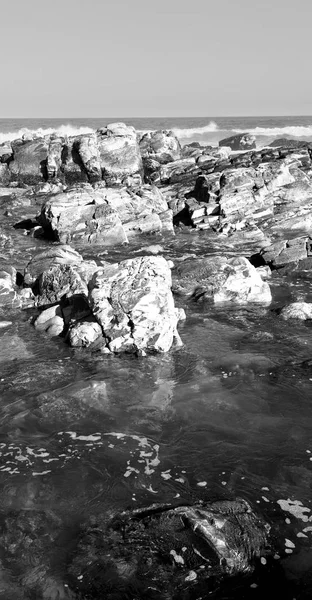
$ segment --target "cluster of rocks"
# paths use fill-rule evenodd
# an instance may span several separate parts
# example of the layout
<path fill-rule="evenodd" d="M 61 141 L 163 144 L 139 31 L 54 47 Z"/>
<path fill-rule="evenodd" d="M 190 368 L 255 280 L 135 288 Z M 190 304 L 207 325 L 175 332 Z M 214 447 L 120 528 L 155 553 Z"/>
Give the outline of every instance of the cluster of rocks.
<path fill-rule="evenodd" d="M 144 354 L 147 350 L 166 351 L 174 344 L 181 344 L 176 325 L 184 313 L 175 308 L 172 292 L 192 299 L 205 298 L 213 302 L 270 304 L 272 298 L 268 281 L 271 271 L 299 261 L 309 265 L 312 254 L 310 232 L 312 225 L 312 144 L 282 143 L 257 151 L 254 138 L 245 133 L 223 141 L 215 148 L 194 143 L 182 147 L 172 131 L 157 131 L 139 135 L 133 128 L 121 123 L 113 123 L 94 132 L 66 140 L 52 135 L 45 138 L 21 140 L 0 146 L 1 178 L 9 187 L 17 183 L 37 183 L 27 191 L 41 209 L 35 220 L 28 220 L 34 236 L 43 236 L 55 242 L 51 249 L 35 256 L 27 266 L 22 277 L 11 267 L 0 273 L 0 304 L 19 306 L 36 305 L 42 311 L 36 322 L 37 329 L 66 337 L 72 346 L 92 347 L 107 352 L 134 351 Z M 87 261 L 69 245 L 113 247 L 124 244 L 144 233 L 174 234 L 176 224 L 228 237 L 231 242 L 256 242 L 257 252 L 251 256 L 237 252 L 235 257 L 224 251 L 211 257 L 186 259 L 175 268 L 162 257 L 146 256 L 112 263 Z M 18 223 L 14 227 L 26 226 Z"/>

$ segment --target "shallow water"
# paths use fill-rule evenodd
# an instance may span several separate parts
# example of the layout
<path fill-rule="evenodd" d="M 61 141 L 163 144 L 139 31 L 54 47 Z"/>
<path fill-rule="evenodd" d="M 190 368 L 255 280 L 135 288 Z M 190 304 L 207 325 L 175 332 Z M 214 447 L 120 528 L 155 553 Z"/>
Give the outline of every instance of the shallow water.
<path fill-rule="evenodd" d="M 177 304 L 185 308 L 188 319 L 178 327 L 184 346 L 167 354 L 142 358 L 130 356 L 108 357 L 68 348 L 61 339 L 52 339 L 34 330 L 29 321 L 33 312 L 2 308 L 0 319 L 11 323 L 0 330 L 0 460 L 1 554 L 0 599 L 7 600 L 14 598 L 42 598 L 38 591 L 29 596 L 34 581 L 44 575 L 52 578 L 50 598 L 68 597 L 56 594 L 56 581 L 66 581 L 66 563 L 73 550 L 80 524 L 93 514 L 157 502 L 170 502 L 177 498 L 186 501 L 245 498 L 272 524 L 281 565 L 286 577 L 295 587 L 298 599 L 310 590 L 311 541 L 312 415 L 310 408 L 312 387 L 312 363 L 307 362 L 312 352 L 312 329 L 307 325 L 281 321 L 275 311 L 284 301 L 311 297 L 309 281 L 292 276 L 283 281 L 276 273 L 272 278 L 273 304 L 269 307 L 215 307 L 207 302 L 195 303 L 177 298 Z M 98 248 L 82 252 L 86 258 L 115 260 L 146 253 L 146 246 L 161 244 L 163 255 L 176 261 L 187 255 L 205 255 L 216 251 L 208 235 L 180 233 L 175 238 L 145 237 L 129 247 L 107 252 Z M 11 230 L 9 218 L 5 226 L 13 238 L 13 247 L 0 256 L 0 267 L 9 263 L 22 270 L 29 258 L 45 243 Z M 290 540 L 295 547 L 287 549 L 285 540 Z M 11 531 L 13 539 L 2 532 Z"/>

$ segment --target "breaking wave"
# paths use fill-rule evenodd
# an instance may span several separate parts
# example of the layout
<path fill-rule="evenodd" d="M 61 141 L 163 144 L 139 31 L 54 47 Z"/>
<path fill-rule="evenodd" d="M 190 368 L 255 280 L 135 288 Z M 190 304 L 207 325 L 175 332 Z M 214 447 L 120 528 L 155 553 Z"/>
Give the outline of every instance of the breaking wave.
<path fill-rule="evenodd" d="M 188 128 L 173 128 L 172 130 L 178 138 L 190 138 L 194 136 L 203 135 L 215 132 L 219 130 L 218 126 L 214 121 L 210 121 L 208 125 L 202 127 Z"/>
<path fill-rule="evenodd" d="M 276 127 L 270 128 L 262 127 L 239 129 L 233 129 L 233 133 L 244 133 L 248 131 L 251 134 L 257 136 L 286 136 L 301 137 L 312 137 L 312 124 L 307 126 L 294 126 Z"/>
<path fill-rule="evenodd" d="M 65 136 L 71 137 L 83 134 L 90 133 L 94 131 L 92 128 L 85 126 L 76 127 L 72 125 L 62 125 L 56 128 L 51 127 L 49 128 L 39 128 L 34 130 L 26 128 L 22 128 L 17 131 L 13 132 L 0 133 L 0 144 L 22 138 L 25 135 L 31 135 L 35 137 L 42 137 L 56 133 L 57 134 L 64 137 Z"/>

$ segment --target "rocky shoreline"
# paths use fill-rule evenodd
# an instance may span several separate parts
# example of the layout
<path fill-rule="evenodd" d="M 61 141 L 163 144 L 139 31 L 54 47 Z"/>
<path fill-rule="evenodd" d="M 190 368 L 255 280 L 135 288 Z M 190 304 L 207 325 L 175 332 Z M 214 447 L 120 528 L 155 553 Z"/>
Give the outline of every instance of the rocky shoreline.
<path fill-rule="evenodd" d="M 0 146 L 0 249 L 6 263 L 0 272 L 0 306 L 3 316 L 6 310 L 25 311 L 38 333 L 60 339 L 82 352 L 108 354 L 132 353 L 138 356 L 173 351 L 183 345 L 178 328 L 195 306 L 248 306 L 271 312 L 274 319 L 308 321 L 312 318 L 312 302 L 298 294 L 290 303 L 279 302 L 278 290 L 287 284 L 289 276 L 310 280 L 312 271 L 312 144 L 280 140 L 270 147 L 257 149 L 251 135 L 245 134 L 220 142 L 219 147 L 204 147 L 194 143 L 182 147 L 172 131 L 160 131 L 138 135 L 134 128 L 115 122 L 93 133 L 66 139 L 51 135 L 44 138 L 19 140 Z M 114 565 L 115 588 L 107 590 L 96 567 L 96 583 L 76 586 L 77 598 L 98 598 L 99 590 L 106 589 L 107 598 L 128 597 L 117 595 L 122 582 L 123 594 L 133 594 L 132 586 L 143 564 L 133 563 L 129 549 L 126 559 L 120 546 Z M 200 561 L 192 555 L 176 577 L 186 599 L 192 598 L 192 579 L 185 579 L 190 574 L 201 582 L 211 578 L 201 568 Z M 261 544 L 244 559 L 244 568 L 237 567 L 235 575 L 254 569 L 254 560 L 274 555 L 274 543 L 262 553 L 266 540 L 266 523 L 259 521 L 262 527 Z M 144 598 L 154 565 L 166 582 L 178 555 L 164 559 L 171 561 L 168 569 L 142 551 L 148 565 L 143 586 L 136 597 Z M 34 245 L 23 266 L 14 259 L 14 241 L 9 227 L 16 234 L 33 240 Z M 49 579 L 45 599 L 72 597 L 66 589 Z M 129 544 L 140 545 L 150 537 L 136 525 L 130 527 Z M 169 239 L 172 250 L 182 239 L 186 250 L 181 258 L 165 254 L 162 243 Z M 104 516 L 109 531 L 104 546 L 108 556 L 115 539 L 121 537 L 119 520 L 116 535 Z M 199 513 L 201 506 L 195 503 L 192 526 L 195 531 L 206 517 Z M 88 530 L 79 548 L 93 554 L 93 543 Z M 187 251 L 196 238 L 205 250 L 199 256 Z M 165 594 L 166 583 L 151 598 L 175 598 L 175 591 Z M 230 574 L 213 563 L 217 584 Z M 222 526 L 233 518 L 241 500 L 235 501 Z M 80 553 L 75 566 L 70 567 L 79 581 L 82 560 Z M 237 540 L 231 529 L 227 543 L 234 553 Z M 218 542 L 209 536 L 210 545 L 220 558 Z M 168 514 L 175 529 L 175 509 L 170 508 Z M 37 581 L 25 585 L 31 590 L 41 585 Z M 247 547 L 249 532 L 242 525 Z M 191 514 L 191 508 L 184 508 L 183 518 Z M 246 512 L 257 522 L 249 505 Z M 87 577 L 94 577 L 91 566 Z M 3 318 L 0 327 L 8 326 Z M 43 577 L 41 592 L 46 584 Z M 141 239 L 143 247 L 137 250 Z"/>

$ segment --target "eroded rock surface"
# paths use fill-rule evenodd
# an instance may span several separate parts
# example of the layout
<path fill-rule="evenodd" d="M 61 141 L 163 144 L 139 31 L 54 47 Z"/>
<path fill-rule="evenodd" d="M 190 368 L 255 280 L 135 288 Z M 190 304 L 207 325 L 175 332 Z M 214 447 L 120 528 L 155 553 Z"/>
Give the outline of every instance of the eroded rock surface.
<path fill-rule="evenodd" d="M 115 598 L 117 592 L 126 598 L 135 589 L 137 598 L 186 599 L 211 592 L 219 586 L 221 581 L 231 575 L 244 575 L 252 573 L 257 563 L 265 553 L 270 527 L 254 513 L 246 501 L 238 499 L 234 501 L 225 501 L 187 506 L 153 505 L 119 514 L 110 519 L 100 514 L 82 533 L 77 553 L 69 569 L 71 588 L 93 600 L 104 594 L 108 600 Z"/>

